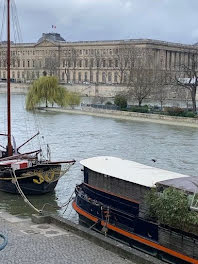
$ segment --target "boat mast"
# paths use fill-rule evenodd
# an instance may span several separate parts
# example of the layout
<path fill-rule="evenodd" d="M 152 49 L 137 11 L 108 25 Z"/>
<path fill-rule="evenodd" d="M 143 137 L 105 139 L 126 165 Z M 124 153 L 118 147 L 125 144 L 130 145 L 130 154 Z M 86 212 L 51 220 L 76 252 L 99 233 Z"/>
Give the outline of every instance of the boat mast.
<path fill-rule="evenodd" d="M 11 136 L 11 108 L 10 91 L 10 0 L 7 0 L 7 121 L 8 139 L 8 143 L 7 147 L 8 152 L 8 156 L 11 156 L 12 154 Z"/>

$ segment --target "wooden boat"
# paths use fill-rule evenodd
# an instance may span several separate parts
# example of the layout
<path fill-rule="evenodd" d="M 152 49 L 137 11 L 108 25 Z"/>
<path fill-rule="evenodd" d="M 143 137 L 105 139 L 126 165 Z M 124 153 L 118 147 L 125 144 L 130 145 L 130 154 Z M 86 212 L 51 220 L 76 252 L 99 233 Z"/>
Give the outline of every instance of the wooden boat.
<path fill-rule="evenodd" d="M 79 215 L 80 223 L 93 228 L 125 243 L 130 246 L 157 257 L 169 263 L 194 263 L 198 264 L 198 235 L 186 232 L 163 225 L 148 218 L 146 214 L 147 208 L 145 201 L 145 195 L 152 187 L 165 188 L 169 186 L 186 191 L 193 194 L 195 187 L 194 183 L 198 185 L 198 178 L 180 174 L 144 165 L 134 162 L 113 157 L 95 157 L 82 161 L 84 177 L 84 182 L 75 188 L 76 196 L 73 202 L 73 207 Z"/>
<path fill-rule="evenodd" d="M 66 161 L 62 161 L 52 162 L 49 157 L 47 160 L 38 157 L 41 151 L 41 150 L 32 151 L 27 153 L 21 153 L 20 149 L 32 139 L 40 133 L 38 133 L 21 145 L 17 147 L 11 131 L 11 93 L 10 84 L 11 80 L 10 75 L 10 64 L 11 60 L 10 55 L 10 0 L 7 0 L 7 68 L 7 133 L 1 134 L 0 135 L 7 137 L 7 146 L 0 145 L 0 190 L 11 193 L 18 193 L 22 191 L 26 194 L 42 194 L 47 193 L 53 191 L 60 177 L 66 173 L 70 166 L 74 164 L 76 160 Z"/>

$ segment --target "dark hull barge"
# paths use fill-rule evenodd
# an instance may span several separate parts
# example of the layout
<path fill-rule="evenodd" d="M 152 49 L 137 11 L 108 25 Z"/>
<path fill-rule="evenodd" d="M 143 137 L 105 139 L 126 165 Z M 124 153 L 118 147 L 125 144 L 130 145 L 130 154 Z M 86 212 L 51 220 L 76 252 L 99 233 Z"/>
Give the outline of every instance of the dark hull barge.
<path fill-rule="evenodd" d="M 175 229 L 152 221 L 146 215 L 145 193 L 152 187 L 158 185 L 164 186 L 167 185 L 173 185 L 180 181 L 180 179 L 184 179 L 185 185 L 187 186 L 186 182 L 191 182 L 192 178 L 184 175 L 167 171 L 112 157 L 97 157 L 81 161 L 81 163 L 84 167 L 84 182 L 75 188 L 76 197 L 73 203 L 73 207 L 79 215 L 80 223 L 92 228 L 118 240 L 123 242 L 132 247 L 138 249 L 156 257 L 168 263 L 175 263 L 182 264 L 191 263 L 198 264 L 198 236 L 194 234 Z"/>
<path fill-rule="evenodd" d="M 32 156 L 29 156 L 29 161 L 26 155 L 26 159 L 22 159 L 21 157 L 17 160 L 15 156 L 13 156 L 0 160 L 0 191 L 8 192 L 9 193 L 18 194 L 23 192 L 24 194 L 37 195 L 53 192 L 57 184 L 59 179 L 66 173 L 70 166 L 76 162 L 74 160 L 70 161 L 57 162 L 53 162 L 47 161 L 41 162 L 36 159 L 32 159 Z"/>

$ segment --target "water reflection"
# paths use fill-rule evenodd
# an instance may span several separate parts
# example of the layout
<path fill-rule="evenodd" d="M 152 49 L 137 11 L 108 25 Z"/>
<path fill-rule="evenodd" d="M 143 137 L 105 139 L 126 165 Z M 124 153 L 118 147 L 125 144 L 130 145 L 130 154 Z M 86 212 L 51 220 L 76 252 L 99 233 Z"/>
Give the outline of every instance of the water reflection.
<path fill-rule="evenodd" d="M 73 192 L 76 184 L 82 182 L 82 176 L 81 167 L 79 161 L 86 158 L 101 155 L 108 155 L 115 156 L 174 171 L 185 174 L 198 176 L 197 160 L 198 130 L 194 128 L 169 125 L 157 124 L 146 122 L 138 122 L 79 115 L 60 113 L 55 113 L 37 112 L 36 116 L 24 110 L 24 96 L 14 95 L 12 100 L 13 108 L 13 133 L 18 144 L 20 144 L 29 137 L 39 130 L 43 138 L 33 140 L 30 145 L 25 146 L 24 150 L 37 149 L 36 145 L 46 148 L 46 143 L 50 144 L 53 159 L 66 160 L 74 158 L 77 162 L 63 178 L 58 183 L 54 194 L 34 197 L 29 197 L 33 204 L 40 209 L 46 201 L 54 205 L 62 206 L 69 198 Z M 22 200 L 19 196 L 0 193 L 0 207 L 15 214 L 29 214 L 33 212 Z M 5 102 L 5 96 L 0 94 L 0 119 L 5 121 L 6 117 Z M 63 216 L 76 221 L 77 218 L 75 213 L 70 206 Z M 58 209 L 53 208 L 54 212 L 61 214 L 64 212 L 64 208 Z M 0 123 L 0 131 L 4 130 L 5 127 Z M 156 164 L 151 161 L 153 158 L 157 160 Z"/>

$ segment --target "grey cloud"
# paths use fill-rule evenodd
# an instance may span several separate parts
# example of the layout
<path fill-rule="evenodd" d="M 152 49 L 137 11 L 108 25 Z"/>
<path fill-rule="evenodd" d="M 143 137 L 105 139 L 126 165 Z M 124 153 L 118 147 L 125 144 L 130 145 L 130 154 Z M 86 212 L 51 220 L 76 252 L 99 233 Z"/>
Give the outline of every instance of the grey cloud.
<path fill-rule="evenodd" d="M 18 8 L 18 13 L 23 37 L 26 42 L 30 42 L 37 41 L 43 32 L 48 32 L 52 31 L 51 25 L 56 25 L 56 31 L 60 33 L 66 40 L 94 40 L 115 39 L 138 38 L 143 38 L 158 39 L 168 41 L 186 43 L 193 43 L 198 41 L 198 20 L 197 18 L 198 0 L 72 0 L 74 1 L 64 0 L 51 1 L 47 0 L 36 0 L 32 1 L 22 0 L 15 0 Z"/>

